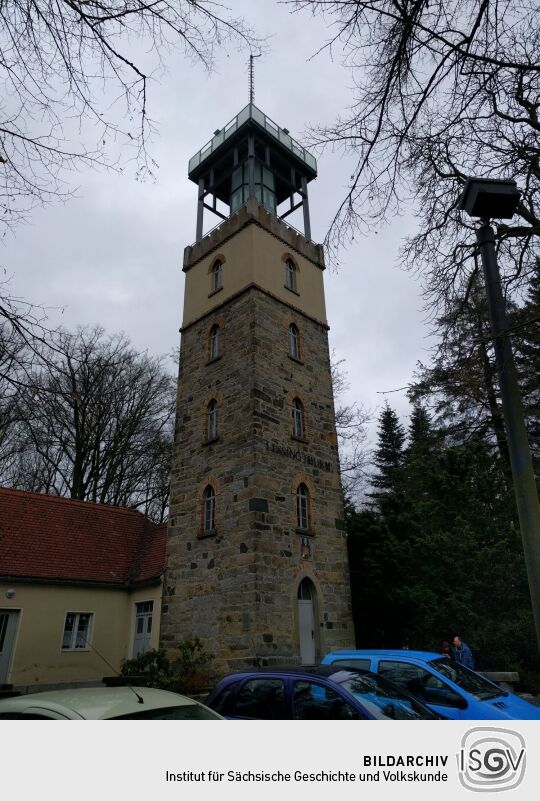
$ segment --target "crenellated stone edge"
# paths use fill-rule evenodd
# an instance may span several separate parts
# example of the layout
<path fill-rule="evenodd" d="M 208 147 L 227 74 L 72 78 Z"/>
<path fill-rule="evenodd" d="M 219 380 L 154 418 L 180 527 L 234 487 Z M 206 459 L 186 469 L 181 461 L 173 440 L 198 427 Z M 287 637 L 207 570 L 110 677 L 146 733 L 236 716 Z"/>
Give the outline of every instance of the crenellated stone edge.
<path fill-rule="evenodd" d="M 186 272 L 197 263 L 215 250 L 220 248 L 222 244 L 248 225 L 255 224 L 262 228 L 324 271 L 325 267 L 324 252 L 322 245 L 310 241 L 282 220 L 271 214 L 254 198 L 250 198 L 238 211 L 229 217 L 200 240 L 185 248 L 184 253 L 183 271 Z"/>

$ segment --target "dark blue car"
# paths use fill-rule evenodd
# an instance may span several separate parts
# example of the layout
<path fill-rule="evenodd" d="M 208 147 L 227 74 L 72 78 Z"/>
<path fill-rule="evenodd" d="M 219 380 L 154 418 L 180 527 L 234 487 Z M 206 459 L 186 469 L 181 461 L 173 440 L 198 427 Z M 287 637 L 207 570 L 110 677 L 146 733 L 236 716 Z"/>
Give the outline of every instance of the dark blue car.
<path fill-rule="evenodd" d="M 408 692 L 399 688 L 377 675 L 352 668 L 317 666 L 313 667 L 275 667 L 229 675 L 218 684 L 205 701 L 206 705 L 230 719 L 250 719 L 357 720 L 366 719 L 399 720 L 438 719 L 439 715 L 435 714 Z"/>

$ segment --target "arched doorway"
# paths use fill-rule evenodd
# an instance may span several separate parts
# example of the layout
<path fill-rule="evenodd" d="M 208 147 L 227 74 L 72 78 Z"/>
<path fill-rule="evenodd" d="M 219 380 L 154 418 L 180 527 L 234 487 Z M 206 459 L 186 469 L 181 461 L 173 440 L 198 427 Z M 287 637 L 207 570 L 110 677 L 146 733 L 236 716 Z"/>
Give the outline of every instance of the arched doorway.
<path fill-rule="evenodd" d="M 315 627 L 315 609 L 316 591 L 313 582 L 308 578 L 304 578 L 300 583 L 298 587 L 298 624 L 300 647 L 301 664 L 306 665 L 310 665 L 315 664 L 316 660 Z"/>

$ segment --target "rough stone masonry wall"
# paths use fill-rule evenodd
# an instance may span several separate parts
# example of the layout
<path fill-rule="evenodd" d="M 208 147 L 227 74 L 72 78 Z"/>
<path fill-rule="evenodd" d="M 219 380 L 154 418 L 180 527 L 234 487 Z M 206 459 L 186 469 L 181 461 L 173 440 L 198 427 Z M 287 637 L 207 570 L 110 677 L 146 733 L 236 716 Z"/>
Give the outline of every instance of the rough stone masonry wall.
<path fill-rule="evenodd" d="M 347 561 L 326 328 L 253 287 L 185 330 L 182 337 L 177 419 L 171 485 L 171 520 L 168 542 L 168 561 L 162 622 L 162 645 L 167 646 L 196 634 L 215 655 L 218 674 L 254 663 L 255 656 L 273 662 L 298 661 L 297 588 L 303 576 L 308 576 L 316 586 L 319 624 L 316 634 L 318 657 L 335 648 L 354 646 Z M 298 482 L 304 481 L 310 490 L 311 558 L 301 556 L 303 534 L 296 532 L 295 495 Z M 209 482 L 216 490 L 216 534 L 202 538 L 202 491 Z M 219 440 L 205 444 L 205 411 L 212 397 L 218 401 Z M 305 409 L 305 442 L 292 439 L 292 397 L 300 397 Z M 208 336 L 213 324 L 220 324 L 222 340 L 221 358 L 208 364 Z M 301 362 L 288 356 L 288 326 L 294 321 L 301 334 Z"/>
<path fill-rule="evenodd" d="M 260 468 L 255 477 L 258 496 L 268 499 L 269 511 L 265 516 L 266 536 L 258 540 L 259 586 L 270 591 L 277 574 L 283 590 L 262 612 L 261 618 L 270 627 L 273 620 L 283 620 L 283 637 L 292 638 L 292 656 L 299 659 L 297 623 L 297 587 L 302 578 L 308 575 L 317 589 L 319 627 L 316 637 L 318 656 L 340 647 L 355 646 L 350 607 L 349 577 L 345 535 L 343 529 L 343 504 L 341 492 L 327 331 L 324 326 L 288 308 L 262 293 L 257 293 L 254 298 L 257 322 L 255 338 L 254 421 Z M 296 489 L 301 480 L 309 487 L 310 495 L 311 559 L 301 557 L 303 534 L 296 531 Z M 292 400 L 298 396 L 304 407 L 304 443 L 292 438 Z M 288 355 L 288 327 L 292 322 L 299 328 L 301 343 L 301 364 Z"/>

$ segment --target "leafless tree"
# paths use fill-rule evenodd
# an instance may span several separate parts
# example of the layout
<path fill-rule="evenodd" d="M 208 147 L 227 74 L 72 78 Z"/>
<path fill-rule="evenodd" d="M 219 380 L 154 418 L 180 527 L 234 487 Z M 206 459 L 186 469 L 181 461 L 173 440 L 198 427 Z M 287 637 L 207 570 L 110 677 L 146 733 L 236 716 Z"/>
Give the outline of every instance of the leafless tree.
<path fill-rule="evenodd" d="M 331 361 L 331 370 L 333 391 L 336 404 L 335 412 L 342 485 L 346 497 L 354 499 L 360 497 L 369 477 L 367 470 L 370 456 L 367 444 L 367 435 L 366 428 L 371 418 L 370 414 L 363 407 L 356 404 L 341 404 L 342 397 L 349 388 L 346 371 L 344 367 L 345 359 L 337 360 L 333 351 Z"/>
<path fill-rule="evenodd" d="M 243 21 L 232 16 L 227 7 L 211 0 L 9 0 L 0 4 L 0 195 L 1 224 L 6 228 L 25 218 L 34 206 L 71 193 L 66 173 L 83 165 L 119 167 L 116 154 L 121 145 L 128 145 L 140 178 L 152 171 L 153 163 L 147 152 L 148 137 L 153 125 L 148 113 L 148 92 L 151 80 L 162 66 L 167 53 L 179 49 L 190 59 L 211 68 L 215 51 L 230 42 L 254 47 L 256 40 Z"/>
<path fill-rule="evenodd" d="M 55 347 L 50 337 L 51 332 L 47 325 L 47 310 L 13 295 L 8 279 L 0 280 L 0 402 L 8 397 L 21 386 L 27 385 L 30 372 L 38 362 L 43 364 L 47 348 L 54 352 Z"/>
<path fill-rule="evenodd" d="M 428 303 L 440 313 L 448 310 L 447 304 L 467 293 L 474 270 L 474 234 L 456 207 L 466 177 L 473 174 L 488 177 L 514 178 L 523 192 L 514 222 L 497 226 L 500 260 L 509 285 L 526 281 L 539 253 L 540 215 L 539 197 L 540 183 L 540 6 L 536 0 L 352 0 L 292 0 L 293 9 L 326 16 L 332 27 L 329 40 L 320 47 L 333 53 L 338 47 L 353 74 L 354 88 L 351 108 L 330 126 L 311 129 L 311 144 L 341 148 L 355 156 L 356 164 L 347 193 L 333 221 L 326 243 L 335 257 L 337 245 L 361 231 L 376 229 L 404 209 L 413 209 L 420 221 L 419 232 L 407 240 L 402 251 L 403 262 L 411 269 L 422 271 Z"/>
<path fill-rule="evenodd" d="M 149 114 L 149 88 L 169 52 L 182 51 L 189 59 L 212 69 L 215 50 L 231 45 L 258 46 L 258 41 L 241 19 L 234 17 L 225 5 L 210 0 L 69 0 L 0 0 L 0 237 L 28 218 L 32 208 L 55 199 L 68 199 L 73 189 L 70 172 L 85 166 L 124 170 L 127 156 L 139 180 L 150 174 L 155 165 L 147 147 L 154 126 Z M 43 309 L 13 297 L 7 281 L 0 281 L 0 379 L 12 388 L 24 384 L 39 355 L 42 360 L 48 351 L 41 346 L 54 341 Z"/>
<path fill-rule="evenodd" d="M 175 381 L 165 370 L 162 360 L 137 353 L 124 336 L 107 336 L 100 327 L 92 329 L 80 329 L 73 335 L 63 332 L 55 334 L 54 348 L 45 345 L 44 366 L 33 370 L 29 382 L 19 386 L 10 404 L 11 426 L 6 426 L 5 446 L 11 445 L 12 455 L 8 454 L 2 442 L 0 461 L 3 483 L 23 489 L 140 509 L 159 521 L 165 515 L 168 501 L 168 479 L 172 442 L 173 413 L 175 402 Z"/>
<path fill-rule="evenodd" d="M 18 426 L 19 416 L 16 400 L 19 389 L 27 382 L 34 366 L 40 359 L 39 355 L 44 344 L 43 316 L 40 310 L 10 295 L 8 280 L 0 281 L 0 475 L 11 475 L 18 471 L 21 455 L 21 445 Z"/>

